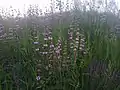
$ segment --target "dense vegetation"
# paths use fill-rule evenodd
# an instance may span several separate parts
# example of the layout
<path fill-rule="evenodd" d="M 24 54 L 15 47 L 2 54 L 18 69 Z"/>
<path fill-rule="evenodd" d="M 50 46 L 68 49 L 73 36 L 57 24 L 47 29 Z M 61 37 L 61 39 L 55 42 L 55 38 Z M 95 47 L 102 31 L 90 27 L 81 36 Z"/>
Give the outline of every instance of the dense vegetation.
<path fill-rule="evenodd" d="M 120 27 L 119 25 L 120 21 L 119 16 L 119 11 L 114 1 L 110 1 L 108 4 L 101 1 L 99 1 L 97 5 L 94 0 L 90 2 L 83 2 L 79 3 L 74 1 L 73 8 L 69 9 L 69 0 L 67 0 L 66 5 L 63 5 L 63 1 L 62 3 L 61 0 L 56 0 L 56 5 L 58 8 L 57 12 L 54 11 L 56 7 L 52 7 L 55 2 L 51 3 L 51 7 L 50 12 L 45 12 L 44 14 L 39 10 L 37 6 L 30 6 L 27 13 L 22 18 L 19 12 L 15 17 L 13 13 L 7 12 L 3 10 L 1 14 L 0 21 L 0 78 L 0 90 L 120 90 L 120 52 L 119 48 L 120 44 L 119 31 Z M 50 1 L 53 2 L 53 0 Z"/>

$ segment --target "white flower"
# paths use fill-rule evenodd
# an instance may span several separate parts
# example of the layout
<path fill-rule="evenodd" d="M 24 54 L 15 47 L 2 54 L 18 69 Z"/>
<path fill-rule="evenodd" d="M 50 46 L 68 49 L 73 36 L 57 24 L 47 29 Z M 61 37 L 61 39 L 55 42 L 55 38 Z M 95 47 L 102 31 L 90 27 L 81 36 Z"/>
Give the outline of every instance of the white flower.
<path fill-rule="evenodd" d="M 57 48 L 60 49 L 62 47 L 58 46 Z"/>
<path fill-rule="evenodd" d="M 85 51 L 82 53 L 87 54 L 87 52 Z"/>
<path fill-rule="evenodd" d="M 55 51 L 58 55 L 60 52 L 60 50 L 58 49 Z"/>
<path fill-rule="evenodd" d="M 38 48 L 36 49 L 35 50 L 35 51 L 39 51 L 39 48 Z"/>
<path fill-rule="evenodd" d="M 74 43 L 70 43 L 71 47 L 73 44 Z"/>
<path fill-rule="evenodd" d="M 59 47 L 60 46 L 63 44 L 59 43 Z"/>
<path fill-rule="evenodd" d="M 42 78 L 39 76 L 37 76 L 36 79 L 38 81 Z"/>
<path fill-rule="evenodd" d="M 42 45 L 45 47 L 46 47 L 49 45 L 47 44 Z"/>
<path fill-rule="evenodd" d="M 39 37 L 34 37 L 36 39 Z"/>
<path fill-rule="evenodd" d="M 54 38 L 50 37 L 49 36 L 49 40 L 52 40 Z"/>
<path fill-rule="evenodd" d="M 45 38 L 43 39 L 46 41 L 49 39 Z"/>
<path fill-rule="evenodd" d="M 84 42 L 86 40 L 82 38 L 81 41 Z"/>
<path fill-rule="evenodd" d="M 71 37 L 69 37 L 69 39 L 74 39 Z"/>
<path fill-rule="evenodd" d="M 39 44 L 39 42 L 34 42 L 34 44 Z"/>
<path fill-rule="evenodd" d="M 84 47 L 85 45 L 84 44 L 80 44 L 80 47 Z"/>
<path fill-rule="evenodd" d="M 79 44 L 78 40 L 77 42 L 76 40 L 76 44 Z"/>
<path fill-rule="evenodd" d="M 51 63 L 50 65 L 49 63 L 48 67 L 52 67 Z"/>
<path fill-rule="evenodd" d="M 54 47 L 53 43 L 51 46 L 50 44 L 50 48 L 54 48 Z"/>
<path fill-rule="evenodd" d="M 79 35 L 81 33 L 77 32 L 76 34 Z"/>
<path fill-rule="evenodd" d="M 85 50 L 81 47 L 78 49 L 83 50 Z"/>
<path fill-rule="evenodd" d="M 76 41 L 79 41 L 79 38 L 76 38 Z"/>
<path fill-rule="evenodd" d="M 50 35 L 52 32 L 49 32 Z"/>
<path fill-rule="evenodd" d="M 60 56 L 58 56 L 58 59 L 60 59 Z"/>
<path fill-rule="evenodd" d="M 78 49 L 74 48 L 74 52 L 75 51 Z"/>
<path fill-rule="evenodd" d="M 44 55 L 49 53 L 47 52 L 43 52 Z"/>
<path fill-rule="evenodd" d="M 73 49 L 75 47 L 71 46 L 70 48 Z"/>

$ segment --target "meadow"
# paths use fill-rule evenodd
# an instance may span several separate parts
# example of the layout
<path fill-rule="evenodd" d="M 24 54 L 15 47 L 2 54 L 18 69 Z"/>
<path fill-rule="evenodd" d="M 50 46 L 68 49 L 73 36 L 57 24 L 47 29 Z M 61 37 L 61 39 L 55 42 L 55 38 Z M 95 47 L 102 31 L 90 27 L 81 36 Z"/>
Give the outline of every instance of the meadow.
<path fill-rule="evenodd" d="M 95 2 L 91 2 L 92 4 L 85 2 L 83 6 L 74 4 L 74 8 L 69 10 L 67 2 L 66 9 L 62 8 L 62 4 L 61 0 L 56 0 L 59 12 L 54 12 L 54 7 L 52 7 L 50 12 L 41 13 L 43 12 L 36 7 L 38 6 L 30 6 L 27 13 L 24 17 L 21 17 L 19 11 L 16 17 L 14 14 L 3 10 L 0 16 L 0 90 L 120 90 L 120 48 L 119 50 L 120 42 L 120 31 L 119 33 L 120 28 L 119 23 L 120 23 L 119 12 L 118 8 L 114 8 L 116 4 L 112 2 L 114 5 L 110 7 L 108 5 L 108 8 L 99 2 L 100 5 L 95 6 Z M 99 8 L 103 8 L 104 7 L 103 11 Z M 86 5 L 90 8 L 88 10 Z M 13 10 L 10 9 L 12 13 Z"/>

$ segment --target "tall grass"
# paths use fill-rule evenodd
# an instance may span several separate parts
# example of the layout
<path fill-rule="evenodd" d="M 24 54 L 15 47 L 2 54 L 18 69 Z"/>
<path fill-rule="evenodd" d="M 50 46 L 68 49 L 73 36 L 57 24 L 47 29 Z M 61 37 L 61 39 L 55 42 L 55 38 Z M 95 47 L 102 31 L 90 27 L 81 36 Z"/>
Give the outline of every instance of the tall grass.
<path fill-rule="evenodd" d="M 90 11 L 86 7 L 77 5 L 73 10 L 69 10 L 69 3 L 67 3 L 67 9 L 62 8 L 62 2 L 58 0 L 57 2 L 59 11 L 59 13 L 53 11 L 55 8 L 52 6 L 51 9 L 51 13 L 46 12 L 44 16 L 39 16 L 40 11 L 38 13 L 37 5 L 33 10 L 31 6 L 28 12 L 29 15 L 21 18 L 19 15 L 15 17 L 13 16 L 6 16 L 6 19 L 3 13 L 0 29 L 0 86 L 0 90 L 119 90 L 120 88 L 120 76 L 119 78 L 120 73 L 119 68 L 120 70 L 120 63 L 119 65 L 120 59 L 120 49 L 119 51 L 120 40 L 119 36 L 115 30 L 119 30 L 119 26 L 113 27 L 120 22 L 115 12 L 97 12 L 96 5 L 94 8 L 88 3 Z M 53 6 L 53 1 L 51 1 L 51 5 Z M 114 21 L 110 19 L 114 17 Z M 93 5 L 96 2 L 92 2 Z M 74 2 L 75 6 L 77 4 Z M 83 4 L 86 5 L 87 2 Z"/>

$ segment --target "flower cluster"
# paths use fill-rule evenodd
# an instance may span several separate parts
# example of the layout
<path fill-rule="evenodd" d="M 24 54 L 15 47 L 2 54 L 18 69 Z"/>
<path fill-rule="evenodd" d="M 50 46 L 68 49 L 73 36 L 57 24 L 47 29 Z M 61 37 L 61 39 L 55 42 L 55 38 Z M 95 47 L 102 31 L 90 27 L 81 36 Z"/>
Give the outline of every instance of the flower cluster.
<path fill-rule="evenodd" d="M 75 42 L 75 46 L 74 50 L 75 52 L 78 48 L 80 43 L 80 36 L 79 29 L 78 27 L 76 34 Z"/>
<path fill-rule="evenodd" d="M 52 43 L 52 38 L 53 40 L 51 33 L 53 32 L 51 32 L 49 27 L 47 27 L 44 32 L 43 34 L 44 36 L 44 41 L 43 48 L 43 52 L 40 52 L 44 55 L 45 55 L 49 53 L 50 53 L 49 48 L 55 47 L 54 46 Z"/>
<path fill-rule="evenodd" d="M 87 54 L 87 50 L 85 46 L 85 38 L 84 34 L 80 34 L 80 45 L 79 49 L 80 51 L 83 55 Z"/>
<path fill-rule="evenodd" d="M 34 42 L 35 46 L 37 46 L 35 50 L 37 52 L 39 52 L 39 55 L 42 56 L 42 60 L 43 60 L 42 62 L 38 62 L 37 65 L 37 75 L 36 79 L 39 81 L 41 78 L 41 74 L 39 73 L 43 72 L 41 68 L 42 63 L 43 63 L 45 67 L 44 69 L 48 71 L 48 74 L 51 74 L 53 70 L 58 70 L 64 68 L 64 70 L 67 70 L 71 63 L 71 59 L 74 59 L 74 63 L 76 64 L 77 57 L 79 57 L 80 53 L 77 52 L 79 52 L 84 53 L 81 55 L 86 54 L 85 42 L 85 38 L 84 33 L 80 33 L 80 29 L 78 27 L 76 31 L 75 32 L 73 27 L 70 27 L 69 31 L 68 29 L 68 40 L 66 42 L 62 43 L 62 38 L 61 40 L 60 36 L 56 44 L 54 44 L 54 41 L 52 36 L 52 32 L 50 28 L 48 27 L 46 28 L 45 29 L 43 35 L 44 39 L 43 43 L 40 44 L 37 36 L 35 37 L 34 38 Z M 61 66 L 58 66 L 59 65 Z"/>
<path fill-rule="evenodd" d="M 74 46 L 73 41 L 73 28 L 71 26 L 70 29 L 68 31 L 68 39 L 70 46 L 71 50 L 72 49 L 74 48 L 73 44 Z"/>
<path fill-rule="evenodd" d="M 1 23 L 0 26 L 0 40 L 4 40 L 3 39 L 6 35 L 6 33 L 4 31 L 4 27 Z"/>
<path fill-rule="evenodd" d="M 37 74 L 36 79 L 38 82 L 41 78 L 40 76 L 41 70 L 41 64 L 37 64 Z"/>
<path fill-rule="evenodd" d="M 55 50 L 56 55 L 59 60 L 61 56 L 62 45 L 61 40 L 61 39 L 59 39 L 56 47 Z"/>

